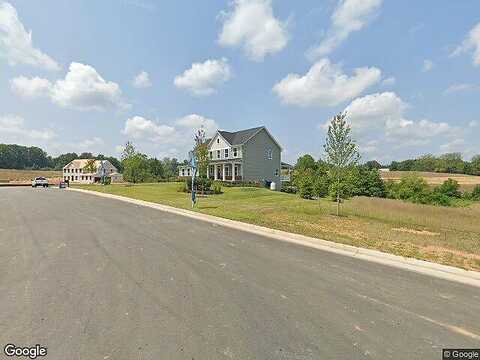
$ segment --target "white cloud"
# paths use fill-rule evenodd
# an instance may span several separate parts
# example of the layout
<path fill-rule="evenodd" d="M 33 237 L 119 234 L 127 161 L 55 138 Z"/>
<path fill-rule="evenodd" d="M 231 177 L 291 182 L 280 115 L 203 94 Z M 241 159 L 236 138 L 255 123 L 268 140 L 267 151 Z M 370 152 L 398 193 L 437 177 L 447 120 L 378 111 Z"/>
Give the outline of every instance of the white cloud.
<path fill-rule="evenodd" d="M 32 32 L 27 32 L 19 18 L 16 10 L 9 2 L 0 2 L 0 57 L 5 58 L 11 67 L 18 64 L 29 65 L 49 70 L 58 70 L 61 68 L 56 61 L 33 46 L 32 37 Z"/>
<path fill-rule="evenodd" d="M 150 153 L 156 154 L 159 156 L 177 156 L 181 158 L 185 158 L 194 145 L 194 133 L 202 126 L 205 130 L 207 136 L 212 136 L 219 127 L 215 120 L 207 118 L 197 114 L 191 114 L 166 123 L 162 123 L 139 116 L 137 116 L 127 119 L 122 133 L 134 140 L 136 145 L 143 150 L 148 149 Z"/>
<path fill-rule="evenodd" d="M 394 77 L 389 77 L 383 80 L 382 81 L 382 85 L 385 86 L 391 86 L 395 84 L 396 82 L 396 78 Z"/>
<path fill-rule="evenodd" d="M 27 98 L 48 97 L 51 91 L 52 86 L 51 82 L 46 79 L 41 78 L 37 77 L 29 78 L 22 76 L 15 78 L 10 81 L 12 91 L 17 95 L 21 97 Z"/>
<path fill-rule="evenodd" d="M 381 72 L 378 68 L 372 67 L 368 68 L 366 67 L 354 69 L 354 74 L 350 77 L 344 73 L 339 65 L 333 64 L 327 59 L 321 59 L 311 67 L 311 69 L 303 76 L 296 74 L 290 74 L 273 87 L 274 92 L 287 104 L 302 106 L 334 106 L 351 99 L 359 95 L 369 87 L 379 82 L 381 78 Z"/>
<path fill-rule="evenodd" d="M 140 116 L 134 116 L 134 117 L 127 119 L 125 125 L 123 132 L 124 134 L 133 138 L 134 139 L 147 139 L 151 141 L 161 141 L 168 142 L 172 140 L 172 136 L 175 135 L 175 128 L 171 126 L 166 125 L 158 124 L 153 121 Z"/>
<path fill-rule="evenodd" d="M 455 49 L 451 56 L 456 56 L 466 52 L 473 51 L 473 63 L 476 67 L 480 65 L 480 22 L 472 28 L 467 36 L 460 46 Z"/>
<path fill-rule="evenodd" d="M 12 142 L 27 143 L 40 141 L 47 141 L 53 139 L 56 135 L 54 131 L 49 129 L 40 129 L 42 130 L 31 129 L 26 126 L 25 121 L 22 117 L 14 115 L 5 115 L 0 117 L 0 143 L 7 143 Z"/>
<path fill-rule="evenodd" d="M 192 133 L 201 128 L 204 129 L 207 136 L 213 136 L 218 129 L 218 125 L 215 120 L 203 117 L 203 116 L 195 114 L 190 114 L 175 121 L 175 124 L 179 126 L 184 128 L 191 129 Z"/>
<path fill-rule="evenodd" d="M 453 140 L 440 146 L 441 151 L 446 153 L 457 152 L 463 152 L 465 149 L 466 143 L 464 139 L 462 138 L 456 138 L 458 139 L 453 139 Z"/>
<path fill-rule="evenodd" d="M 64 80 L 58 80 L 52 84 L 47 80 L 36 77 L 32 78 L 21 77 L 15 78 L 11 81 L 12 90 L 18 95 L 25 97 L 37 97 L 41 96 L 48 97 L 54 103 L 62 107 L 83 110 L 104 110 L 110 108 L 114 108 L 125 109 L 131 106 L 122 100 L 122 93 L 118 84 L 104 80 L 93 67 L 79 63 L 72 62 Z"/>
<path fill-rule="evenodd" d="M 216 92 L 218 87 L 227 81 L 231 78 L 231 70 L 229 65 L 227 59 L 223 58 L 219 60 L 207 60 L 202 63 L 193 63 L 190 69 L 185 70 L 183 74 L 175 77 L 174 82 L 175 86 L 179 88 L 186 89 L 195 95 L 210 95 Z"/>
<path fill-rule="evenodd" d="M 422 69 L 423 72 L 428 72 L 432 70 L 434 66 L 434 64 L 431 60 L 427 59 L 426 58 L 423 62 Z"/>
<path fill-rule="evenodd" d="M 351 33 L 361 30 L 373 19 L 381 7 L 383 0 L 339 0 L 338 4 L 331 18 L 331 27 L 328 31 L 326 36 L 321 43 L 308 51 L 307 56 L 312 59 L 325 56 L 334 50 L 344 41 L 348 38 Z"/>
<path fill-rule="evenodd" d="M 223 27 L 218 40 L 221 45 L 226 46 L 236 46 L 243 45 L 244 50 L 249 58 L 255 61 L 262 61 L 266 55 L 278 52 L 284 48 L 288 42 L 288 34 L 286 28 L 286 24 L 274 17 L 271 0 L 235 0 L 232 2 L 233 10 L 229 12 L 222 12 L 221 16 L 223 19 Z"/>
<path fill-rule="evenodd" d="M 149 75 L 146 71 L 142 71 L 133 79 L 132 84 L 135 88 L 147 88 L 152 86 L 151 79 L 150 81 Z"/>
<path fill-rule="evenodd" d="M 470 121 L 468 125 L 469 127 L 473 128 L 478 126 L 479 122 L 478 122 L 474 120 L 473 120 L 471 121 Z"/>
<path fill-rule="evenodd" d="M 444 92 L 444 94 L 448 94 L 465 91 L 479 90 L 480 88 L 480 86 L 478 85 L 466 83 L 461 83 L 457 84 L 454 84 L 448 87 Z"/>
<path fill-rule="evenodd" d="M 79 148 L 83 150 L 87 150 L 91 152 L 95 152 L 94 151 L 93 149 L 97 149 L 99 146 L 103 146 L 105 143 L 102 138 L 97 137 L 92 137 L 94 138 L 82 140 L 79 144 Z"/>
<path fill-rule="evenodd" d="M 345 110 L 349 121 L 352 125 L 353 132 L 360 138 L 361 142 L 365 143 L 373 139 L 380 139 L 384 142 L 382 146 L 387 146 L 395 148 L 414 146 L 421 146 L 429 144 L 433 140 L 437 140 L 446 137 L 450 137 L 458 133 L 458 129 L 451 127 L 447 122 L 434 122 L 427 119 L 415 120 L 410 119 L 404 114 L 409 107 L 402 99 L 392 92 L 385 92 L 383 93 L 376 93 L 355 99 Z M 381 142 L 377 146 L 382 147 Z"/>

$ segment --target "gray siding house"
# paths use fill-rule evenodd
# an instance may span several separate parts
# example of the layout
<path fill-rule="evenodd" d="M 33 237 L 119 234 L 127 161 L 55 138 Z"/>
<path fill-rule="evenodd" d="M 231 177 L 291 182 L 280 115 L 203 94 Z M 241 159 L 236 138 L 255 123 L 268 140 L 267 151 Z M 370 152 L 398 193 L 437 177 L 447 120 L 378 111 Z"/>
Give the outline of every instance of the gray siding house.
<path fill-rule="evenodd" d="M 280 183 L 281 167 L 281 154 L 282 148 L 266 128 L 263 126 L 234 132 L 219 131 L 209 140 L 208 146 L 210 161 L 208 171 L 208 177 L 215 180 L 228 181 L 272 181 L 276 183 L 278 188 Z M 179 176 L 191 176 L 192 173 L 189 165 L 184 165 L 179 167 Z"/>

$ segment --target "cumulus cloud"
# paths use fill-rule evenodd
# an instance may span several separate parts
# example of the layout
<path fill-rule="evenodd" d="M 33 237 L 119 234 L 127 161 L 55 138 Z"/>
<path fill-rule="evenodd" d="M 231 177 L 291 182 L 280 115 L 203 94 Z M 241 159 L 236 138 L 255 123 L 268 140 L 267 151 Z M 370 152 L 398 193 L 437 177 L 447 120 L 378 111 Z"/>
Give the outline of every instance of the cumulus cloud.
<path fill-rule="evenodd" d="M 11 84 L 12 90 L 18 95 L 24 97 L 47 97 L 54 103 L 62 107 L 83 110 L 104 110 L 110 108 L 126 109 L 131 106 L 122 100 L 122 93 L 119 85 L 114 82 L 104 80 L 92 66 L 74 62 L 70 64 L 69 70 L 64 79 L 52 83 L 45 79 L 36 77 L 32 78 L 20 77 L 12 79 Z"/>
<path fill-rule="evenodd" d="M 422 69 L 423 72 L 428 72 L 432 70 L 434 66 L 434 64 L 431 60 L 427 59 L 426 58 L 423 62 Z"/>
<path fill-rule="evenodd" d="M 54 131 L 50 129 L 31 129 L 26 126 L 25 121 L 22 117 L 14 115 L 4 115 L 0 117 L 0 143 L 7 143 L 12 142 L 27 143 L 41 141 L 39 142 L 46 141 L 53 139 L 56 135 Z"/>
<path fill-rule="evenodd" d="M 476 67 L 480 65 L 480 22 L 472 28 L 460 46 L 459 45 L 451 55 L 452 56 L 457 56 L 461 54 L 466 52 L 473 51 L 473 63 Z"/>
<path fill-rule="evenodd" d="M 349 76 L 344 73 L 339 65 L 333 64 L 327 59 L 321 59 L 311 67 L 311 69 L 303 76 L 296 74 L 290 74 L 273 87 L 273 91 L 287 104 L 302 106 L 334 106 L 351 99 L 359 95 L 369 87 L 377 83 L 381 80 L 381 72 L 378 68 L 372 67 L 355 68 L 352 76 Z"/>
<path fill-rule="evenodd" d="M 150 81 L 149 75 L 146 71 L 142 71 L 133 79 L 132 84 L 135 88 L 147 88 L 152 86 L 151 79 Z"/>
<path fill-rule="evenodd" d="M 106 143 L 99 137 L 94 137 L 90 139 L 86 139 L 80 142 L 78 146 L 81 150 L 87 150 L 91 152 L 92 152 L 100 146 L 102 146 Z"/>
<path fill-rule="evenodd" d="M 165 141 L 167 142 L 172 139 L 172 135 L 175 135 L 175 128 L 171 126 L 160 124 L 158 124 L 153 121 L 140 116 L 134 116 L 134 117 L 127 119 L 123 131 L 124 134 L 129 136 L 135 139 L 147 139 L 151 141 Z"/>
<path fill-rule="evenodd" d="M 218 128 L 216 121 L 197 114 L 191 114 L 180 118 L 164 123 L 139 116 L 135 116 L 126 120 L 125 126 L 122 132 L 128 137 L 135 140 L 137 145 L 138 143 L 142 149 L 149 149 L 150 153 L 155 153 L 162 156 L 173 156 L 185 158 L 193 146 L 195 132 L 202 127 L 205 129 L 207 136 L 212 136 Z"/>
<path fill-rule="evenodd" d="M 219 60 L 207 60 L 202 63 L 193 63 L 190 69 L 185 70 L 182 74 L 175 77 L 174 81 L 174 85 L 179 88 L 187 90 L 193 94 L 199 96 L 210 95 L 216 92 L 218 87 L 230 79 L 232 75 L 227 59 L 223 58 Z"/>
<path fill-rule="evenodd" d="M 48 97 L 51 91 L 52 83 L 46 79 L 41 78 L 37 77 L 29 78 L 22 76 L 10 80 L 11 90 L 17 95 L 21 97 L 27 98 Z"/>
<path fill-rule="evenodd" d="M 436 122 L 426 119 L 415 120 L 406 116 L 406 112 L 409 107 L 395 92 L 382 92 L 368 95 L 355 99 L 345 109 L 355 137 L 359 140 L 361 150 L 370 153 L 381 154 L 382 151 L 392 153 L 392 149 L 420 147 L 430 144 L 431 142 L 444 141 L 456 136 L 461 136 L 459 129 L 453 127 L 445 122 Z"/>
<path fill-rule="evenodd" d="M 204 129 L 207 136 L 213 136 L 218 129 L 218 125 L 215 120 L 207 118 L 197 114 L 191 114 L 176 120 L 175 124 L 186 129 L 191 129 L 193 132 L 201 128 Z"/>
<path fill-rule="evenodd" d="M 61 68 L 56 61 L 38 49 L 33 46 L 32 33 L 27 31 L 18 16 L 16 9 L 9 2 L 0 2 L 0 57 L 5 58 L 11 66 L 21 64 L 33 66 L 49 70 L 58 70 Z"/>
<path fill-rule="evenodd" d="M 245 52 L 249 58 L 255 61 L 262 61 L 266 55 L 276 53 L 282 50 L 288 44 L 288 35 L 285 23 L 274 17 L 271 0 L 233 0 L 232 5 L 233 9 L 228 12 L 222 12 L 220 16 L 223 20 L 223 27 L 218 40 L 221 45 L 226 46 L 243 46 Z"/>
<path fill-rule="evenodd" d="M 361 30 L 376 16 L 382 4 L 383 0 L 340 0 L 331 18 L 331 26 L 326 36 L 319 45 L 312 48 L 307 52 L 307 56 L 312 59 L 325 56 L 333 51 L 344 41 L 348 38 L 351 33 Z"/>

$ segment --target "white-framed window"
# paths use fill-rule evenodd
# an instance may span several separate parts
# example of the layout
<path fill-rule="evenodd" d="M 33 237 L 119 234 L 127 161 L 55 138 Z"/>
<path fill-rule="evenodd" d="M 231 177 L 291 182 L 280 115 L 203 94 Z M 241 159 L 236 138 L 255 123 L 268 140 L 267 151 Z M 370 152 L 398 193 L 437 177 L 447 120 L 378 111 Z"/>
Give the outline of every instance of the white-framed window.
<path fill-rule="evenodd" d="M 182 169 L 181 174 L 182 172 L 182 176 L 185 176 L 185 169 Z"/>
<path fill-rule="evenodd" d="M 279 170 L 277 169 L 275 169 L 274 176 L 279 176 Z"/>
<path fill-rule="evenodd" d="M 209 155 L 210 159 L 213 159 L 213 152 L 211 151 L 210 150 Z"/>
<path fill-rule="evenodd" d="M 225 149 L 224 152 L 225 159 L 226 158 L 230 157 L 229 156 L 229 149 Z"/>
<path fill-rule="evenodd" d="M 221 151 L 219 150 L 217 150 L 217 159 L 220 159 L 221 157 Z"/>
<path fill-rule="evenodd" d="M 273 152 L 271 148 L 267 148 L 269 149 L 266 149 L 266 159 L 271 160 L 273 159 Z"/>
<path fill-rule="evenodd" d="M 219 144 L 219 138 L 217 138 L 217 144 Z"/>
<path fill-rule="evenodd" d="M 238 148 L 234 147 L 233 150 L 233 157 L 237 157 L 238 155 Z"/>

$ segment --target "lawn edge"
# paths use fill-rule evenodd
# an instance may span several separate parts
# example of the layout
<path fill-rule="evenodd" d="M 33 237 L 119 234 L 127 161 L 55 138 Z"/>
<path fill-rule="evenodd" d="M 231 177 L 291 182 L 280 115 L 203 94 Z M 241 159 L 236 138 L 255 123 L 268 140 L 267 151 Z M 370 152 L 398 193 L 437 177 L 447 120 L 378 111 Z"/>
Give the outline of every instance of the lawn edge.
<path fill-rule="evenodd" d="M 75 188 L 69 188 L 68 190 L 122 201 L 163 211 L 223 226 L 273 239 L 296 244 L 355 258 L 415 272 L 443 279 L 457 282 L 473 286 L 480 287 L 480 272 L 466 270 L 450 266 L 417 259 L 404 257 L 382 252 L 377 250 L 367 249 L 306 236 L 302 235 L 228 219 L 205 214 L 161 204 L 135 199 L 128 197 L 95 191 Z"/>

